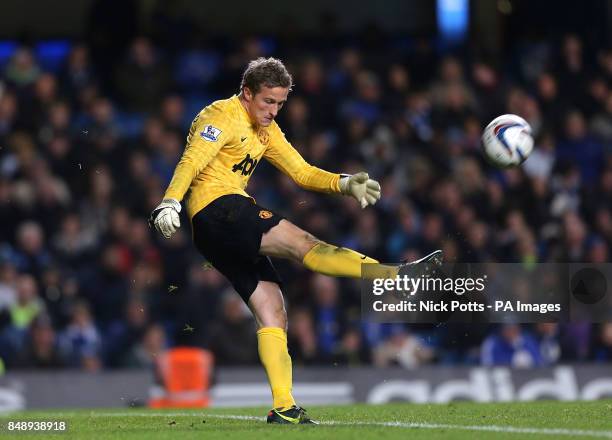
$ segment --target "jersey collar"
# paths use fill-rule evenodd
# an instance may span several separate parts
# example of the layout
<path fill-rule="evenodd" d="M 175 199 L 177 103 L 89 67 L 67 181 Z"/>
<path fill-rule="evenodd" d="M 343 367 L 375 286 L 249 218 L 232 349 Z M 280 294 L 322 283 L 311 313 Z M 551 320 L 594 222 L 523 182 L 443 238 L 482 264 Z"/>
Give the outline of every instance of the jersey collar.
<path fill-rule="evenodd" d="M 253 120 L 248 112 L 240 100 L 240 98 L 238 95 L 234 95 L 232 98 L 236 103 L 240 110 L 240 113 L 245 120 L 254 128 L 257 128 L 257 123 Z"/>

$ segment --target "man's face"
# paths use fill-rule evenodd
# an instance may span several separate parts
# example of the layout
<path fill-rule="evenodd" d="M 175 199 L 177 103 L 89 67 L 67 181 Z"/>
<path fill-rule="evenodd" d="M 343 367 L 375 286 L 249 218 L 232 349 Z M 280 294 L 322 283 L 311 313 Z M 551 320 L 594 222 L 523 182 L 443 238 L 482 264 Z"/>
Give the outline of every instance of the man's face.
<path fill-rule="evenodd" d="M 265 127 L 270 125 L 286 101 L 289 92 L 289 88 L 279 87 L 271 87 L 262 86 L 259 92 L 255 95 L 245 86 L 243 93 L 246 109 L 253 120 L 260 126 Z"/>

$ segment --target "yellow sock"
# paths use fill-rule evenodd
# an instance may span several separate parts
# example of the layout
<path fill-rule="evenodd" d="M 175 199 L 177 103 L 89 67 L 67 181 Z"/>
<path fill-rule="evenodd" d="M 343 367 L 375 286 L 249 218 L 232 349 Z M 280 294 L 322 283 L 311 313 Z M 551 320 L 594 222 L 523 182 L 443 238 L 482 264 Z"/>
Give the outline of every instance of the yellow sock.
<path fill-rule="evenodd" d="M 317 244 L 303 257 L 303 264 L 309 269 L 326 275 L 343 277 L 360 278 L 362 275 L 362 264 L 378 263 L 378 261 L 350 249 L 331 245 L 327 243 L 322 242 Z M 368 267 L 368 278 L 384 278 L 395 277 L 398 272 L 397 267 L 377 264 Z"/>
<path fill-rule="evenodd" d="M 287 408 L 296 404 L 292 394 L 292 364 L 287 345 L 287 336 L 284 330 L 280 328 L 270 327 L 265 327 L 257 330 L 258 348 L 260 359 L 266 371 L 273 397 L 273 408 Z"/>

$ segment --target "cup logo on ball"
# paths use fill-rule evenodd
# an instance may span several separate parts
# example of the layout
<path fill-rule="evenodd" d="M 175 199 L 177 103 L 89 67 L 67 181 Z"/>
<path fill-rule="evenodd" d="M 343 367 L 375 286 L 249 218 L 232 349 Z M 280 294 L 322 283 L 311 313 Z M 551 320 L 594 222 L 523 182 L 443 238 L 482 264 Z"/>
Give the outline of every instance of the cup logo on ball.
<path fill-rule="evenodd" d="M 495 118 L 484 130 L 482 136 L 482 146 L 483 152 L 487 160 L 493 165 L 500 168 L 505 168 L 517 166 L 524 162 L 531 153 L 533 149 L 534 142 L 530 125 L 522 118 L 516 115 L 510 114 L 506 114 Z"/>

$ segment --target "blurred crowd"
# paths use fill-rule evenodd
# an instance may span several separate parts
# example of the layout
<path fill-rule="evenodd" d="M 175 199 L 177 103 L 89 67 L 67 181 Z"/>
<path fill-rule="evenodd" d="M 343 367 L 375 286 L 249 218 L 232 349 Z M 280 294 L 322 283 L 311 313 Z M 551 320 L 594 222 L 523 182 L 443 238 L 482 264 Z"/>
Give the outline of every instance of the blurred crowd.
<path fill-rule="evenodd" d="M 255 325 L 249 311 L 224 278 L 200 257 L 192 246 L 188 218 L 170 241 L 154 234 L 147 226 L 147 216 L 159 202 L 181 155 L 188 127 L 195 114 L 210 102 L 237 93 L 241 73 L 248 61 L 261 55 L 283 58 L 294 77 L 295 87 L 277 121 L 291 142 L 310 163 L 331 171 L 349 173 L 365 169 L 382 183 L 383 197 L 375 207 L 362 211 L 352 198 L 307 193 L 265 162 L 258 167 L 247 189 L 261 205 L 269 207 L 325 241 L 352 248 L 388 263 L 414 258 L 441 247 L 448 261 L 536 263 L 541 262 L 608 262 L 612 248 L 612 50 L 588 45 L 576 34 L 552 41 L 533 41 L 520 47 L 509 62 L 495 63 L 473 51 L 450 54 L 439 53 L 433 41 L 379 35 L 363 44 L 356 39 L 283 43 L 282 39 L 251 37 L 171 51 L 147 38 L 138 37 L 111 58 L 96 58 L 89 43 L 70 42 L 65 53 L 44 57 L 28 45 L 20 46 L 0 61 L 0 356 L 7 368 L 80 368 L 89 370 L 150 367 L 163 349 L 180 344 L 192 344 L 213 350 L 218 365 L 258 364 Z M 359 282 L 316 275 L 288 262 L 278 261 L 288 305 L 290 350 L 295 365 L 399 365 L 412 369 L 424 364 L 541 366 L 578 361 L 612 361 L 612 324 L 571 323 L 524 326 L 374 324 L 361 321 Z M 483 162 L 479 144 L 482 127 L 502 112 L 519 114 L 532 125 L 536 149 L 521 169 L 498 170 Z"/>

